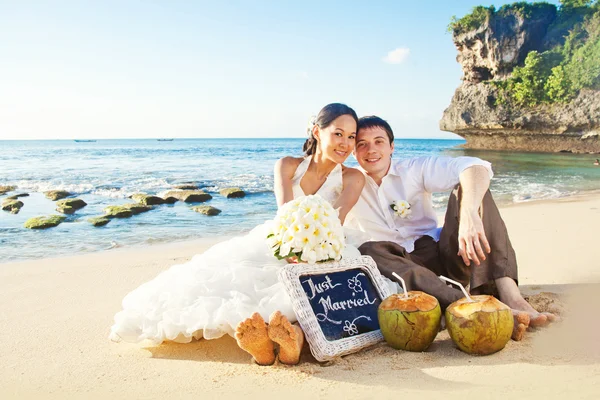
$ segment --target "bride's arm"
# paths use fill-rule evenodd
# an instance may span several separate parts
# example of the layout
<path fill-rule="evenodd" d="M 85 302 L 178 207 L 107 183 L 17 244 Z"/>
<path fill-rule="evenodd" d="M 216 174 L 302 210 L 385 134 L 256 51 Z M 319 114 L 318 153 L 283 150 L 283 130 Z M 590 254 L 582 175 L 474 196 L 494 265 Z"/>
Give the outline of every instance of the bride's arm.
<path fill-rule="evenodd" d="M 345 168 L 343 175 L 343 190 L 334 207 L 334 208 L 339 209 L 339 217 L 342 224 L 344 223 L 346 216 L 359 199 L 361 193 L 365 183 L 365 177 L 359 170 L 352 168 Z"/>
<path fill-rule="evenodd" d="M 296 169 L 299 163 L 297 159 L 293 157 L 284 157 L 276 162 L 274 169 L 274 190 L 278 208 L 289 201 L 293 200 L 292 179 Z"/>

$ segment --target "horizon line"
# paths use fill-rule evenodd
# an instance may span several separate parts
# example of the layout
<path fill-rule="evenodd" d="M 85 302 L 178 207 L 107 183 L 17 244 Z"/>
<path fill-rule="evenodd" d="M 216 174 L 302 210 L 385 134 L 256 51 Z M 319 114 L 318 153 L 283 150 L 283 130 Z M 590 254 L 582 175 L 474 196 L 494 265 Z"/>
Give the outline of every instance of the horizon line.
<path fill-rule="evenodd" d="M 200 137 L 194 138 L 184 137 L 180 138 L 174 137 L 161 137 L 159 138 L 149 137 L 147 138 L 102 138 L 104 139 L 96 138 L 71 138 L 49 139 L 0 139 L 0 141 L 75 141 L 80 141 L 78 140 L 87 141 L 92 140 L 96 141 L 103 140 L 101 141 L 112 140 L 155 140 L 157 141 L 167 139 L 168 141 L 181 140 L 206 140 L 204 139 L 213 140 L 217 139 L 226 140 L 237 139 L 252 140 L 263 139 L 267 140 L 278 139 L 305 139 L 305 137 Z M 404 137 L 395 137 L 394 140 L 466 140 L 460 137 L 455 139 L 453 138 L 442 138 Z"/>

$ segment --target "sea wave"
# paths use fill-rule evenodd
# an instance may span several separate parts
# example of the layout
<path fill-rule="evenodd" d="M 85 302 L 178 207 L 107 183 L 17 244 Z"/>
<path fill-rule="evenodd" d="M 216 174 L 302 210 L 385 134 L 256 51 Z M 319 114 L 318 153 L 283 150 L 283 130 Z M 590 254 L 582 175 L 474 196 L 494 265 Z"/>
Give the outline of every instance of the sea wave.
<path fill-rule="evenodd" d="M 191 180 L 183 180 L 143 175 L 129 179 L 120 178 L 117 182 L 111 178 L 107 181 L 99 180 L 78 183 L 72 182 L 66 182 L 61 179 L 47 180 L 30 180 L 24 179 L 16 181 L 7 181 L 0 184 L 5 185 L 15 185 L 19 191 L 36 192 L 44 192 L 52 190 L 64 190 L 77 195 L 84 194 L 91 194 L 114 199 L 125 199 L 135 193 L 142 193 L 155 194 L 160 196 L 171 190 L 178 184 L 191 181 L 197 184 L 199 188 L 208 192 L 218 193 L 220 189 L 231 187 L 239 187 L 249 194 L 273 192 L 273 176 L 246 174 L 233 176 L 215 179 L 208 179 L 195 181 Z"/>
<path fill-rule="evenodd" d="M 13 183 L 20 191 L 39 192 L 43 192 L 53 190 L 63 190 L 74 193 L 90 193 L 95 187 L 95 185 L 91 183 L 69 183 L 57 181 L 39 181 L 21 180 Z"/>
<path fill-rule="evenodd" d="M 515 203 L 520 203 L 534 201 L 545 200 L 549 200 L 567 197 L 579 194 L 579 191 L 562 191 L 550 188 L 544 188 L 543 190 L 535 191 L 536 192 L 518 193 L 513 195 L 512 200 Z"/>

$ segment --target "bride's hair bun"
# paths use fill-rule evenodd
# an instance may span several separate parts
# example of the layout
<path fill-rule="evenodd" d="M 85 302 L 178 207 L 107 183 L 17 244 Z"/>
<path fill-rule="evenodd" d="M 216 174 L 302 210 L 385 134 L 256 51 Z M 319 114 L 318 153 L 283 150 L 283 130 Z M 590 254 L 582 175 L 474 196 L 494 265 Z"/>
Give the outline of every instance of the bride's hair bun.
<path fill-rule="evenodd" d="M 303 150 L 306 155 L 311 155 L 315 152 L 317 142 L 315 136 L 314 138 L 313 131 L 316 124 L 317 126 L 317 116 L 313 115 L 309 120 L 307 127 L 307 135 L 308 137 L 303 146 Z"/>
<path fill-rule="evenodd" d="M 310 117 L 310 118 L 307 125 L 307 136 L 310 137 L 312 136 L 313 129 L 317 122 L 317 117 L 318 116 L 314 115 Z"/>
<path fill-rule="evenodd" d="M 307 129 L 308 138 L 303 146 L 303 150 L 306 156 L 310 156 L 316 152 L 317 141 L 313 134 L 314 126 L 318 126 L 321 130 L 327 128 L 334 120 L 343 115 L 350 115 L 355 121 L 358 126 L 358 118 L 356 112 L 351 108 L 344 104 L 338 103 L 331 103 L 321 109 L 317 116 L 314 116 L 310 118 Z"/>

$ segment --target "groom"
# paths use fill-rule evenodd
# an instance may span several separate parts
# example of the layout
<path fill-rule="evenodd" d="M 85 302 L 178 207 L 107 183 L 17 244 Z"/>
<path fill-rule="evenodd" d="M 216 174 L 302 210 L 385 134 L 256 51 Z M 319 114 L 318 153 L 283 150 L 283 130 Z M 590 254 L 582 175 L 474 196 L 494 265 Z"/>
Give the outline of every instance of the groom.
<path fill-rule="evenodd" d="M 359 247 L 361 253 L 372 257 L 383 275 L 395 281 L 393 271 L 405 280 L 408 290 L 419 290 L 435 296 L 443 309 L 464 296 L 459 289 L 448 286 L 437 277 L 443 275 L 469 286 L 471 293 L 493 292 L 495 287 L 500 300 L 512 308 L 516 321 L 513 338 L 519 341 L 528 325 L 543 326 L 555 316 L 539 313 L 524 300 L 517 285 L 517 267 L 516 258 L 503 221 L 488 189 L 493 174 L 490 163 L 473 157 L 423 157 L 399 160 L 392 159 L 394 144 L 393 131 L 387 122 L 375 115 L 359 119 L 356 141 L 355 155 L 366 176 L 366 183 L 359 200 L 348 216 L 345 225 L 364 232 L 369 240 Z M 432 192 L 451 192 L 443 228 L 437 228 L 437 218 L 432 201 Z"/>

